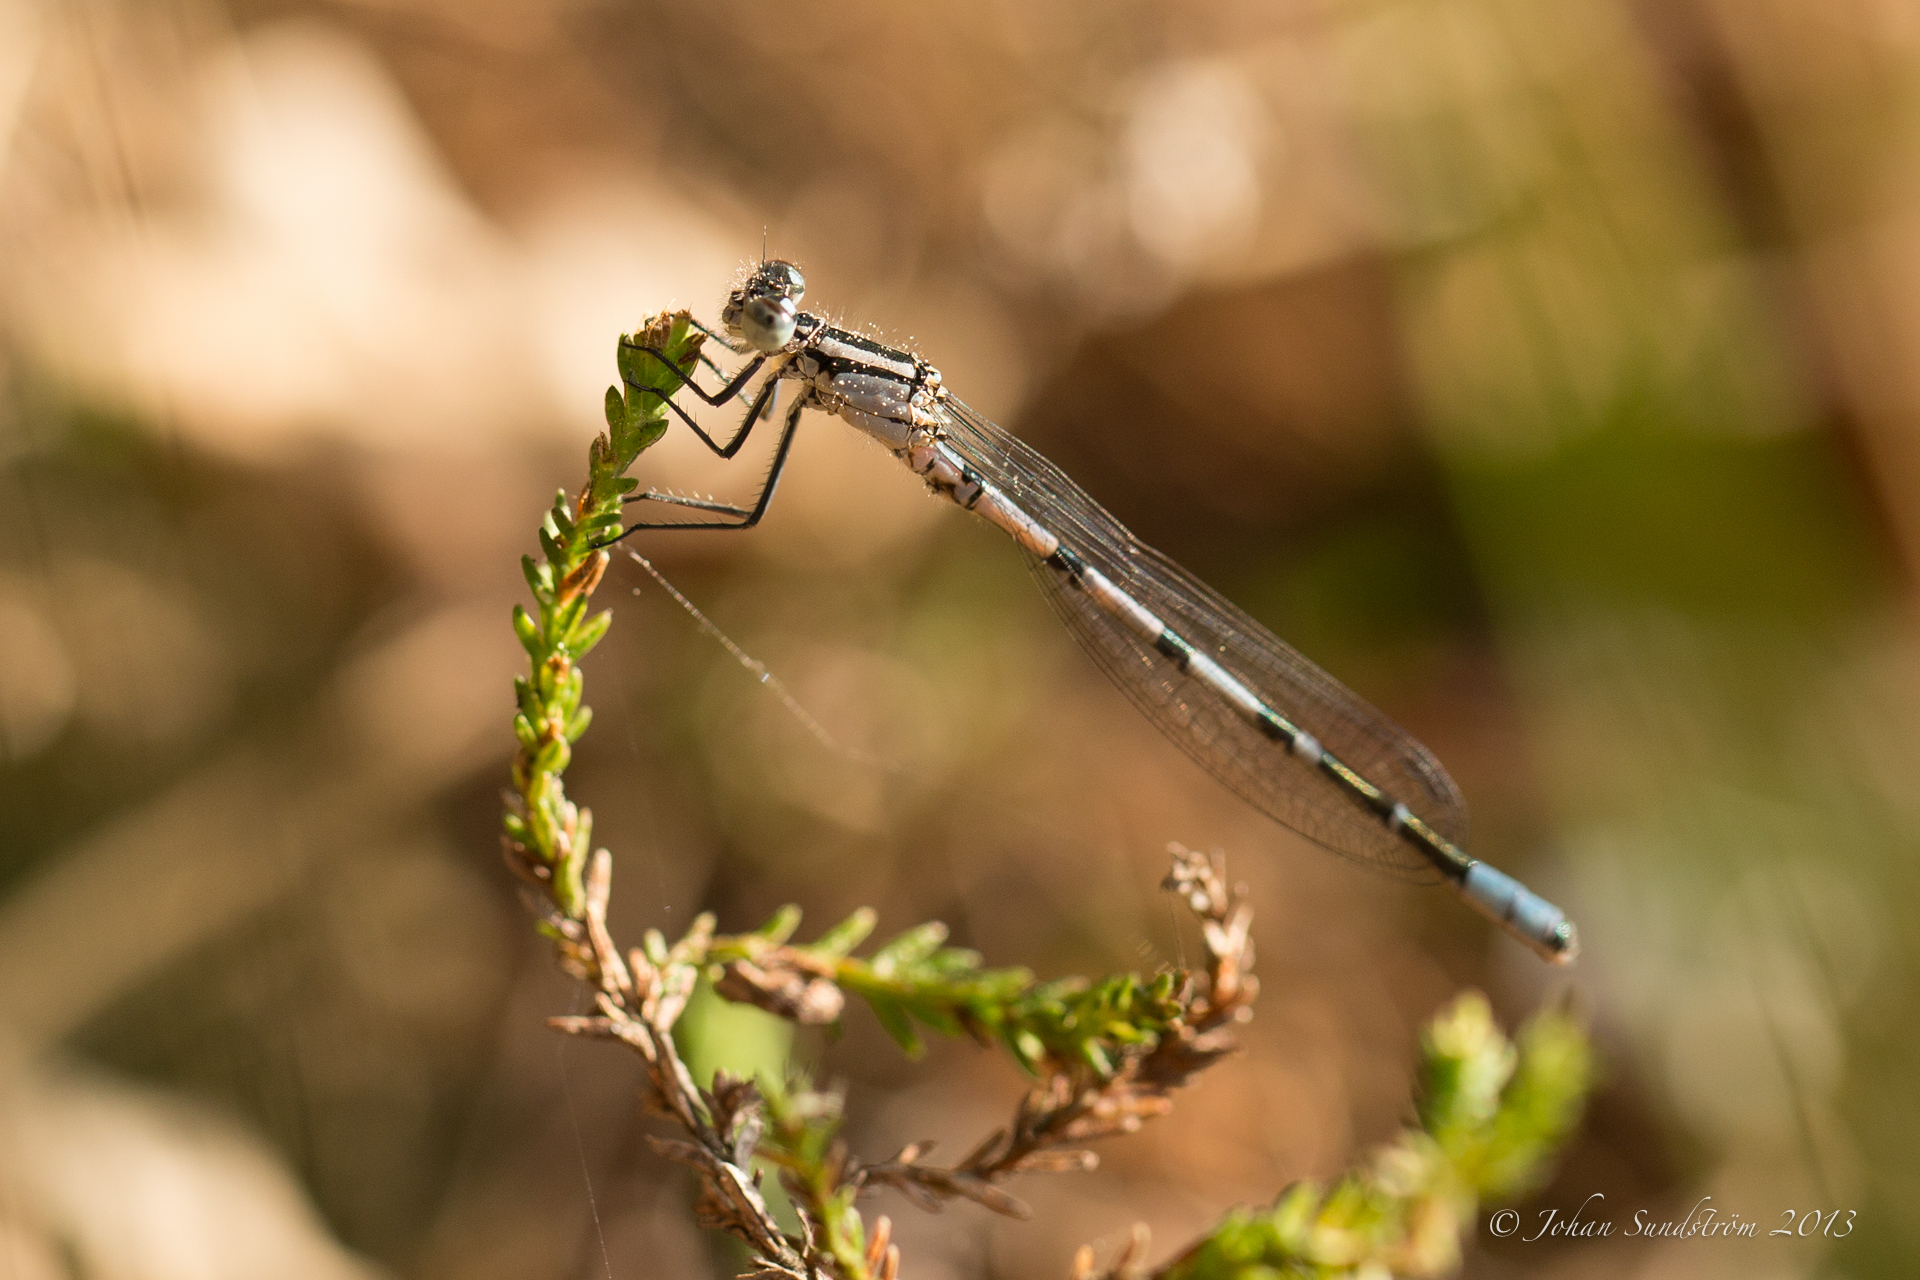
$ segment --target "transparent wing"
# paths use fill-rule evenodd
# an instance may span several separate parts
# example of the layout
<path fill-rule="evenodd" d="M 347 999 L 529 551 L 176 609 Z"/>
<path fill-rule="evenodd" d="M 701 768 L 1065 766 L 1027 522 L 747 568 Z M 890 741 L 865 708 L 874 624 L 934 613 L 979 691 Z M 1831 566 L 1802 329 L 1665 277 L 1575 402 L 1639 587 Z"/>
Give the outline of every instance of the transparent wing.
<path fill-rule="evenodd" d="M 1465 802 L 1442 766 L 1424 746 L 1229 601 L 1164 555 L 1140 542 L 1053 463 L 956 399 L 947 397 L 948 443 L 963 458 L 1076 552 L 1263 698 L 1273 709 L 1320 740 L 1326 750 L 1458 845 L 1465 845 L 1468 825 Z M 1220 698 L 1031 556 L 1035 579 L 1075 638 L 1146 716 L 1196 762 L 1261 811 L 1295 831 L 1353 860 L 1396 877 L 1419 880 L 1438 878 L 1429 863 L 1325 776 L 1237 716 Z"/>

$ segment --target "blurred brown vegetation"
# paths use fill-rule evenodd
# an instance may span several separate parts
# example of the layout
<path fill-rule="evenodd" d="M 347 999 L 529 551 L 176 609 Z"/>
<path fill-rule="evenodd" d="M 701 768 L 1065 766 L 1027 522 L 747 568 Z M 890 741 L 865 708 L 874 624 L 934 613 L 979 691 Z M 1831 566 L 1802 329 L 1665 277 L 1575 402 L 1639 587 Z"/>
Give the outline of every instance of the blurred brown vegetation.
<path fill-rule="evenodd" d="M 1920 10 L 1896 0 L 782 5 L 420 0 L 4 0 L 0 42 L 0 1276 L 28 1278 L 709 1276 L 733 1261 L 690 1225 L 686 1179 L 644 1149 L 633 1067 L 544 1031 L 568 995 L 520 917 L 495 853 L 522 553 L 556 486 L 578 484 L 618 331 L 671 304 L 706 313 L 761 242 L 807 269 L 810 305 L 924 352 L 964 397 L 1034 441 L 1119 515 L 1430 742 L 1476 806 L 1476 848 L 1570 910 L 1587 949 L 1569 984 L 1599 1031 L 1608 1082 L 1545 1205 L 1679 1217 L 1702 1197 L 1761 1226 L 1757 1241 L 1475 1242 L 1470 1275 L 1909 1275 L 1920 1269 L 1920 1108 L 1915 1107 L 1920 693 L 1912 599 L 1920 536 Z M 1335 1172 L 1405 1117 L 1414 1028 L 1456 988 L 1488 986 L 1511 1022 L 1560 982 L 1445 896 L 1371 878 L 1275 829 L 1168 748 L 1055 627 L 1008 544 L 929 498 L 886 457 L 828 419 L 807 424 L 777 505 L 752 535 L 649 535 L 640 546 L 849 748 L 815 739 L 630 564 L 613 634 L 587 667 L 597 718 L 572 777 L 616 857 L 616 929 L 680 928 L 703 908 L 738 930 L 792 899 L 820 924 L 869 903 L 893 926 L 938 917 L 992 960 L 1057 973 L 1154 966 L 1191 950 L 1152 891 L 1166 840 L 1224 847 L 1255 889 L 1266 994 L 1246 1052 L 1089 1176 L 1023 1185 L 1035 1222 L 892 1211 L 916 1277 L 1044 1277 L 1143 1218 L 1167 1248 L 1297 1176 Z M 1019 1080 L 966 1045 L 909 1066 L 857 1016 L 839 1041 L 796 1047 L 849 1086 L 859 1148 L 979 1133 L 1006 1114 Z M 643 461 L 651 482 L 740 495 L 760 464 L 717 465 L 678 431 Z M 707 1004 L 695 1058 L 753 1067 L 785 1049 L 762 1022 Z M 1786 1211 L 1857 1210 L 1846 1240 L 1767 1239 Z"/>

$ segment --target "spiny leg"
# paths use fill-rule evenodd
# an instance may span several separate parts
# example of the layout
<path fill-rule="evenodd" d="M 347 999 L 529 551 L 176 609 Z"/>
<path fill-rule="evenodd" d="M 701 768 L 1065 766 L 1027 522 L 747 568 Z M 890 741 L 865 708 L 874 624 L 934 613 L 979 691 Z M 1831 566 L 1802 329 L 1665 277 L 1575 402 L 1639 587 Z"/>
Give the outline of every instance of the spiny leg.
<path fill-rule="evenodd" d="M 764 353 L 757 355 L 738 371 L 732 380 L 715 393 L 710 394 L 703 389 L 661 351 L 622 337 L 621 345 L 626 349 L 645 353 L 653 357 L 678 380 L 683 388 L 690 390 L 708 405 L 718 407 L 738 396 L 752 377 L 768 359 Z M 667 395 L 652 388 L 636 385 L 636 390 L 668 400 Z"/>
<path fill-rule="evenodd" d="M 755 349 L 742 340 L 737 340 L 707 326 L 696 318 L 688 315 L 688 323 L 704 335 L 738 355 L 747 355 Z"/>
<path fill-rule="evenodd" d="M 650 500 L 667 504 L 744 517 L 750 513 L 747 509 L 710 499 L 701 499 L 652 489 L 623 499 L 624 504 Z M 660 527 L 679 527 L 664 525 Z"/>
<path fill-rule="evenodd" d="M 751 528 L 759 522 L 768 508 L 787 461 L 802 411 L 810 405 L 809 397 L 797 395 L 788 411 L 781 435 L 765 481 L 750 510 L 658 493 L 651 491 L 628 498 L 628 502 L 651 500 L 715 511 L 738 512 L 742 518 L 735 520 L 684 522 L 644 522 L 629 526 L 618 537 L 597 545 L 605 548 L 642 529 L 719 530 Z M 757 414 L 760 407 L 757 400 L 751 412 Z"/>
<path fill-rule="evenodd" d="M 724 446 L 719 444 L 688 414 L 672 398 L 661 396 L 662 403 L 679 417 L 698 438 L 713 452 L 722 458 L 729 460 L 737 454 L 755 425 L 766 416 L 778 386 L 779 378 L 771 375 L 762 385 L 749 407 L 735 436 Z M 648 388 L 639 388 L 628 379 L 628 385 L 655 395 L 660 394 Z"/>

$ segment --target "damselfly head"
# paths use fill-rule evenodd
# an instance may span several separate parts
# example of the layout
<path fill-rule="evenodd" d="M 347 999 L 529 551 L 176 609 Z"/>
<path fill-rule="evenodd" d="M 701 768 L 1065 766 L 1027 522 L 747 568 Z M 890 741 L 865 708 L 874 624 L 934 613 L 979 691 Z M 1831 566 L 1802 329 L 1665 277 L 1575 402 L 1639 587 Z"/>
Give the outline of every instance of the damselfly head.
<path fill-rule="evenodd" d="M 757 296 L 746 298 L 741 310 L 737 330 L 748 343 L 759 351 L 770 354 L 779 351 L 792 338 L 796 325 L 797 309 L 790 298 Z"/>
<path fill-rule="evenodd" d="M 721 320 L 728 330 L 762 352 L 771 353 L 778 351 L 790 341 L 795 329 L 798 302 L 804 296 L 805 282 L 801 271 L 791 263 L 775 260 L 761 263 L 743 283 L 732 291 L 721 312 Z"/>
<path fill-rule="evenodd" d="M 805 281 L 802 272 L 792 263 L 780 260 L 770 260 L 762 263 L 756 270 L 750 280 L 750 286 L 766 294 L 778 294 L 789 298 L 797 304 L 805 294 Z"/>

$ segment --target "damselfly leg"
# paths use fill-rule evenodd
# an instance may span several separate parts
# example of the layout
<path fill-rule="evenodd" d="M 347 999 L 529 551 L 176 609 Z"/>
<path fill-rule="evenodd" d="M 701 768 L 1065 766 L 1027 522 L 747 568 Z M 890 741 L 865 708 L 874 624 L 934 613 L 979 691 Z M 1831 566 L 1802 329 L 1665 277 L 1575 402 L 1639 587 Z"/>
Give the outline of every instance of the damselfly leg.
<path fill-rule="evenodd" d="M 757 392 L 735 436 L 723 447 L 669 396 L 627 380 L 629 386 L 642 393 L 656 396 L 687 425 L 704 444 L 721 458 L 731 460 L 744 444 L 753 427 L 767 415 L 778 384 L 778 379 L 768 378 Z M 634 345 L 629 348 L 651 354 L 682 380 L 682 386 L 691 390 L 709 405 L 720 406 L 739 396 L 747 382 L 763 361 L 764 357 L 755 360 L 718 393 L 710 396 L 687 376 L 651 348 Z"/>
<path fill-rule="evenodd" d="M 718 392 L 708 393 L 660 351 L 623 337 L 620 344 L 624 349 L 643 353 L 652 357 L 678 380 L 683 388 L 690 390 L 709 406 L 721 406 L 738 396 L 767 360 L 766 354 L 758 354 L 738 371 Z M 662 395 L 652 388 L 635 385 L 635 389 L 647 394 Z"/>
<path fill-rule="evenodd" d="M 756 349 L 743 341 L 737 340 L 722 332 L 709 327 L 694 317 L 688 314 L 687 321 L 692 327 L 735 354 L 746 355 Z"/>
<path fill-rule="evenodd" d="M 627 497 L 626 502 L 654 501 L 733 515 L 738 519 L 683 522 L 642 522 L 628 525 L 619 536 L 597 545 L 606 547 L 644 529 L 718 530 L 751 528 L 760 521 L 769 506 L 789 455 L 801 414 L 811 403 L 806 395 L 797 395 L 789 407 L 773 459 L 764 482 L 750 509 L 651 491 Z M 763 402 L 771 393 L 764 387 L 750 408 L 748 419 L 731 448 L 724 452 L 716 448 L 716 452 L 729 459 L 763 410 Z"/>

